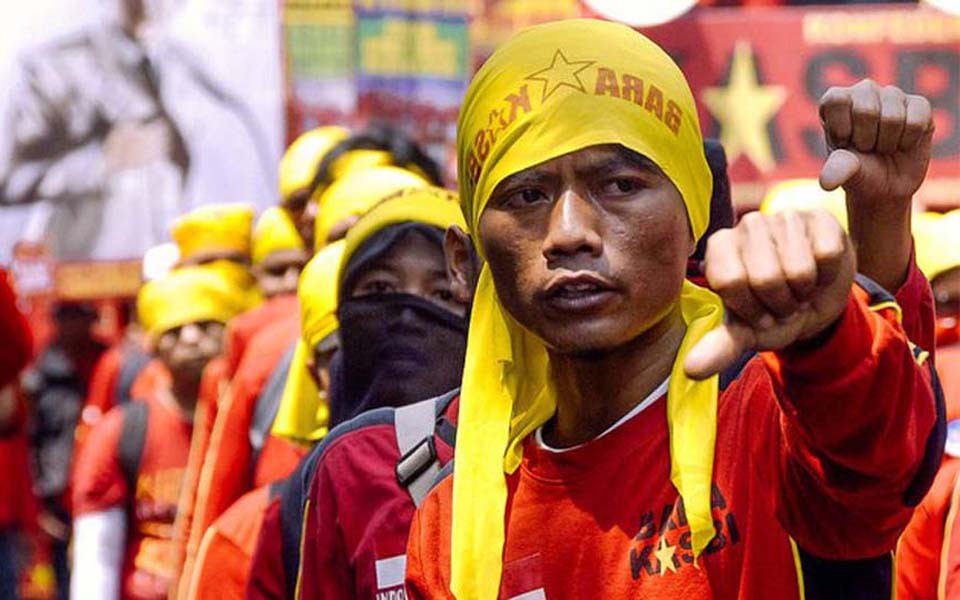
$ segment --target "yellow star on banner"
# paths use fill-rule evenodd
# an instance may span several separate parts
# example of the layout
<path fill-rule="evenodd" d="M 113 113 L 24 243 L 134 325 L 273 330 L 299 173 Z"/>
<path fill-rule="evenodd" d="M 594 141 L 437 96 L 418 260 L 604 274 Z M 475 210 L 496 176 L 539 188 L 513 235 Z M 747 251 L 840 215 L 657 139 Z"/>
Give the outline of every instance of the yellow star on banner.
<path fill-rule="evenodd" d="M 658 550 L 654 552 L 661 566 L 660 573 L 662 577 L 667 570 L 676 573 L 676 567 L 674 564 L 673 559 L 676 547 L 666 544 L 665 538 L 661 538 Z"/>
<path fill-rule="evenodd" d="M 556 90 L 563 86 L 582 92 L 586 91 L 582 82 L 579 77 L 579 73 L 593 65 L 596 61 L 568 61 L 559 48 L 555 53 L 550 66 L 528 76 L 527 80 L 541 81 L 545 84 L 541 102 L 545 102 Z"/>
<path fill-rule="evenodd" d="M 731 63 L 729 80 L 726 87 L 712 87 L 704 89 L 703 100 L 709 111 L 721 126 L 720 140 L 726 151 L 730 165 L 740 154 L 745 154 L 761 172 L 768 172 L 774 168 L 775 161 L 766 125 L 776 114 L 786 100 L 787 92 L 783 86 L 763 86 L 757 80 L 753 54 L 749 44 L 745 42 L 737 42 Z"/>

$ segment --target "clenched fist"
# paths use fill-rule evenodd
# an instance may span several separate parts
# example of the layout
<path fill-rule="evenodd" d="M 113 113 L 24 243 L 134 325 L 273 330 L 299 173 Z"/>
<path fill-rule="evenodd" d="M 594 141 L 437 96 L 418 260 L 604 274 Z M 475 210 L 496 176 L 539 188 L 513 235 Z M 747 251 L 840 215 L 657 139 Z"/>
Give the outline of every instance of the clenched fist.
<path fill-rule="evenodd" d="M 847 304 L 856 267 L 856 260 L 850 240 L 834 217 L 824 210 L 764 215 L 756 212 L 747 214 L 735 228 L 719 231 L 709 238 L 705 260 L 705 274 L 710 287 L 720 296 L 727 312 L 724 323 L 704 336 L 691 351 L 685 362 L 685 370 L 692 378 L 701 379 L 722 372 L 748 350 L 779 350 L 795 343 L 815 338 L 839 319 Z"/>
<path fill-rule="evenodd" d="M 867 78 L 851 87 L 831 87 L 820 100 L 819 111 L 830 154 L 821 170 L 820 181 L 825 190 L 833 190 L 842 185 L 848 194 L 878 203 L 909 200 L 922 183 L 929 164 L 934 123 L 930 103 L 921 96 L 907 94 L 893 86 L 882 87 Z"/>

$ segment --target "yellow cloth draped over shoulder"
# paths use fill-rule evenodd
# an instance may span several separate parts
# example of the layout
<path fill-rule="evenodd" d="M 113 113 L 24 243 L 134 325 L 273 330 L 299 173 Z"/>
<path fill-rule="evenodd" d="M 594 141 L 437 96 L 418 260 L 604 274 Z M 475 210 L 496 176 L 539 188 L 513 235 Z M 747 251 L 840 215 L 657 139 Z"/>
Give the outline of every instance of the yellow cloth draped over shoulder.
<path fill-rule="evenodd" d="M 504 178 L 546 161 L 593 145 L 618 144 L 652 159 L 673 182 L 684 199 L 693 236 L 699 238 L 708 226 L 712 178 L 704 155 L 695 102 L 682 72 L 663 50 L 647 38 L 626 26 L 597 20 L 567 20 L 536 26 L 518 33 L 495 52 L 474 77 L 461 108 L 458 127 L 459 188 L 462 211 L 475 241 L 478 225 L 491 193 Z M 522 440 L 555 414 L 558 393 L 550 374 L 550 360 L 543 342 L 516 323 L 501 306 L 488 266 L 482 268 L 472 310 L 461 395 L 453 486 L 451 588 L 458 599 L 494 600 L 498 595 L 505 535 L 506 473 L 514 473 L 522 458 Z M 715 446 L 718 377 L 694 382 L 683 373 L 683 359 L 699 338 L 722 322 L 722 305 L 715 294 L 685 281 L 679 302 L 687 330 L 672 369 L 667 401 L 672 481 L 682 498 L 691 529 L 693 550 L 699 556 L 715 534 L 710 509 L 710 495 Z"/>

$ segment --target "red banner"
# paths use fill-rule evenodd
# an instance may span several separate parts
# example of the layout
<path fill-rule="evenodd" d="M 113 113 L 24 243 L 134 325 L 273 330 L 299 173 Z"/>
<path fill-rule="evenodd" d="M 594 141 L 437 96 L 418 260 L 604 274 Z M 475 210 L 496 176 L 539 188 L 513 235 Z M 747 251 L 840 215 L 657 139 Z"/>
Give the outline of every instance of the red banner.
<path fill-rule="evenodd" d="M 917 197 L 921 204 L 937 207 L 960 206 L 960 19 L 930 9 L 885 7 L 869 9 L 858 7 L 850 10 L 785 8 L 759 9 L 703 9 L 668 24 L 644 31 L 675 56 L 688 78 L 700 105 L 701 126 L 707 136 L 719 138 L 727 151 L 735 198 L 742 207 L 756 206 L 769 183 L 799 177 L 816 177 L 826 155 L 817 109 L 818 98 L 831 86 L 848 85 L 865 77 L 928 97 L 934 109 L 936 124 L 932 159 L 927 180 Z"/>

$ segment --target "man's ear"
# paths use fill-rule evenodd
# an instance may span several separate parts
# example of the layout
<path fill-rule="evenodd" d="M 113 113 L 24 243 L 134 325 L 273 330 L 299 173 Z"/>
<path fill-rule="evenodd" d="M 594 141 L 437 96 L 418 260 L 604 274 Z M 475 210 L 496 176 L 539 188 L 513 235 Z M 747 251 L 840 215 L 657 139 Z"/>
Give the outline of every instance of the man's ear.
<path fill-rule="evenodd" d="M 474 290 L 479 273 L 479 262 L 474 251 L 469 235 L 456 225 L 452 225 L 447 229 L 444 240 L 444 252 L 448 276 L 452 284 L 452 292 L 457 301 L 464 303 L 471 303 Z"/>

